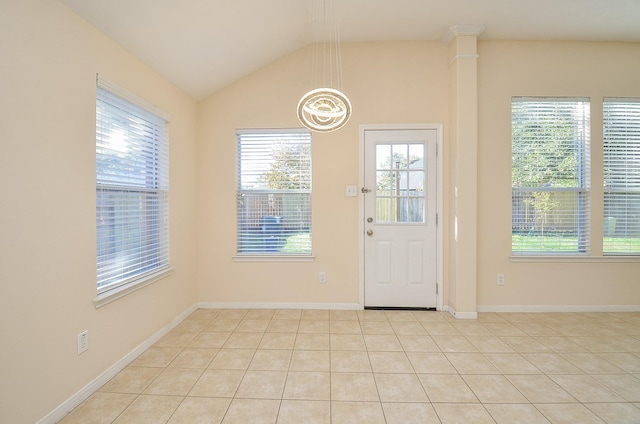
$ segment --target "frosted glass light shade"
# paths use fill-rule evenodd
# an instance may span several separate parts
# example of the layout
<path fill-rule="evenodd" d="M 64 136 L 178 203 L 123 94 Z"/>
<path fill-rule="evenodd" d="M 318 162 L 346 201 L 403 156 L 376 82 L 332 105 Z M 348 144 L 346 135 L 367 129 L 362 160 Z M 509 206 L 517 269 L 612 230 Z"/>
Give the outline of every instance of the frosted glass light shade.
<path fill-rule="evenodd" d="M 318 88 L 308 92 L 300 99 L 297 109 L 298 118 L 303 125 L 312 130 L 322 132 L 329 132 L 339 129 L 347 123 L 351 115 L 351 105 L 349 99 L 341 91 L 331 88 Z"/>

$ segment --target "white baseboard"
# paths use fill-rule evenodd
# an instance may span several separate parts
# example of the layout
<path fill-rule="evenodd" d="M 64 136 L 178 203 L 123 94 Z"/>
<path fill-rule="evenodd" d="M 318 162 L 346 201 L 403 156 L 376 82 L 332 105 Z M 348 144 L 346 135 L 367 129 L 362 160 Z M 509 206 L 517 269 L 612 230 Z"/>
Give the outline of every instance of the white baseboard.
<path fill-rule="evenodd" d="M 640 312 L 640 305 L 478 305 L 478 312 L 494 312 L 517 313 L 554 312 L 560 313 L 583 312 Z"/>
<path fill-rule="evenodd" d="M 325 309 L 348 310 L 362 310 L 363 306 L 357 303 L 307 303 L 285 302 L 199 302 L 196 307 L 207 309 Z"/>
<path fill-rule="evenodd" d="M 465 312 L 457 311 L 450 306 L 449 305 L 445 305 L 442 307 L 442 311 L 448 312 L 454 317 L 457 319 L 477 319 L 478 317 L 478 313 L 476 312 Z"/>
<path fill-rule="evenodd" d="M 38 424 L 54 424 L 59 421 L 122 370 L 134 360 L 197 309 L 197 305 L 193 305 L 183 312 L 168 324 L 162 328 L 149 338 L 118 361 L 81 389 L 36 423 Z"/>

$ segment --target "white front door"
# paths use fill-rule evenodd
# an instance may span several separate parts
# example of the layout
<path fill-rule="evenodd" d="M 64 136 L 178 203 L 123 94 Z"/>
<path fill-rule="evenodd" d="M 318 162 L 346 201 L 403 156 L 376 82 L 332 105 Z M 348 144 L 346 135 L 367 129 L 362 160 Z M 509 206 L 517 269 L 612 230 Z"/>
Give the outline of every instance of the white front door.
<path fill-rule="evenodd" d="M 365 129 L 364 134 L 364 284 L 364 307 L 386 307 L 429 308 L 436 307 L 437 299 L 436 285 L 437 273 L 437 231 L 436 226 L 437 202 L 437 143 L 438 131 L 434 129 L 395 129 L 391 130 Z"/>

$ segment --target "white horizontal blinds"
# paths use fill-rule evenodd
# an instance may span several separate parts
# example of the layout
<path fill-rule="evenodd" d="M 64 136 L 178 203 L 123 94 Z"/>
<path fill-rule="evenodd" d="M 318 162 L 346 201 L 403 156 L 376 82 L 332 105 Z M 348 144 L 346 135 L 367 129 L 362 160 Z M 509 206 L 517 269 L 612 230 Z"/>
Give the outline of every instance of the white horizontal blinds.
<path fill-rule="evenodd" d="M 590 127 L 589 100 L 581 98 L 512 98 L 512 250 L 514 254 L 540 254 L 589 253 L 589 174 L 589 131 Z"/>
<path fill-rule="evenodd" d="M 244 130 L 237 132 L 237 212 L 238 254 L 253 255 L 260 254 L 279 255 L 311 255 L 311 133 L 305 130 Z"/>
<path fill-rule="evenodd" d="M 96 215 L 97 237 L 97 285 L 99 294 L 167 267 L 169 258 L 168 221 L 168 144 L 167 121 L 113 92 L 108 84 L 98 81 L 96 107 Z"/>
<path fill-rule="evenodd" d="M 640 99 L 605 98 L 603 106 L 604 164 L 604 231 L 603 250 L 605 255 L 640 255 Z"/>

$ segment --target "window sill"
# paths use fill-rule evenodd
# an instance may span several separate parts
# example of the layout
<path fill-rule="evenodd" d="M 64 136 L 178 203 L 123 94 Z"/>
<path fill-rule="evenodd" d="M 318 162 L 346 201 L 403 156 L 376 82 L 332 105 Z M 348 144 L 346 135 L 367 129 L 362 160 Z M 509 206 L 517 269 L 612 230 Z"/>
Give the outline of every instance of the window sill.
<path fill-rule="evenodd" d="M 510 262 L 533 263 L 640 263 L 640 256 L 595 256 L 561 255 L 553 256 L 549 255 L 519 255 L 515 256 L 509 256 Z"/>
<path fill-rule="evenodd" d="M 99 308 L 108 304 L 127 295 L 143 288 L 167 277 L 173 273 L 174 269 L 172 268 L 163 268 L 163 269 L 123 285 L 99 294 L 93 300 L 95 308 Z"/>
<path fill-rule="evenodd" d="M 313 262 L 316 258 L 313 256 L 287 255 L 243 255 L 239 256 L 234 256 L 233 259 L 236 262 Z"/>

